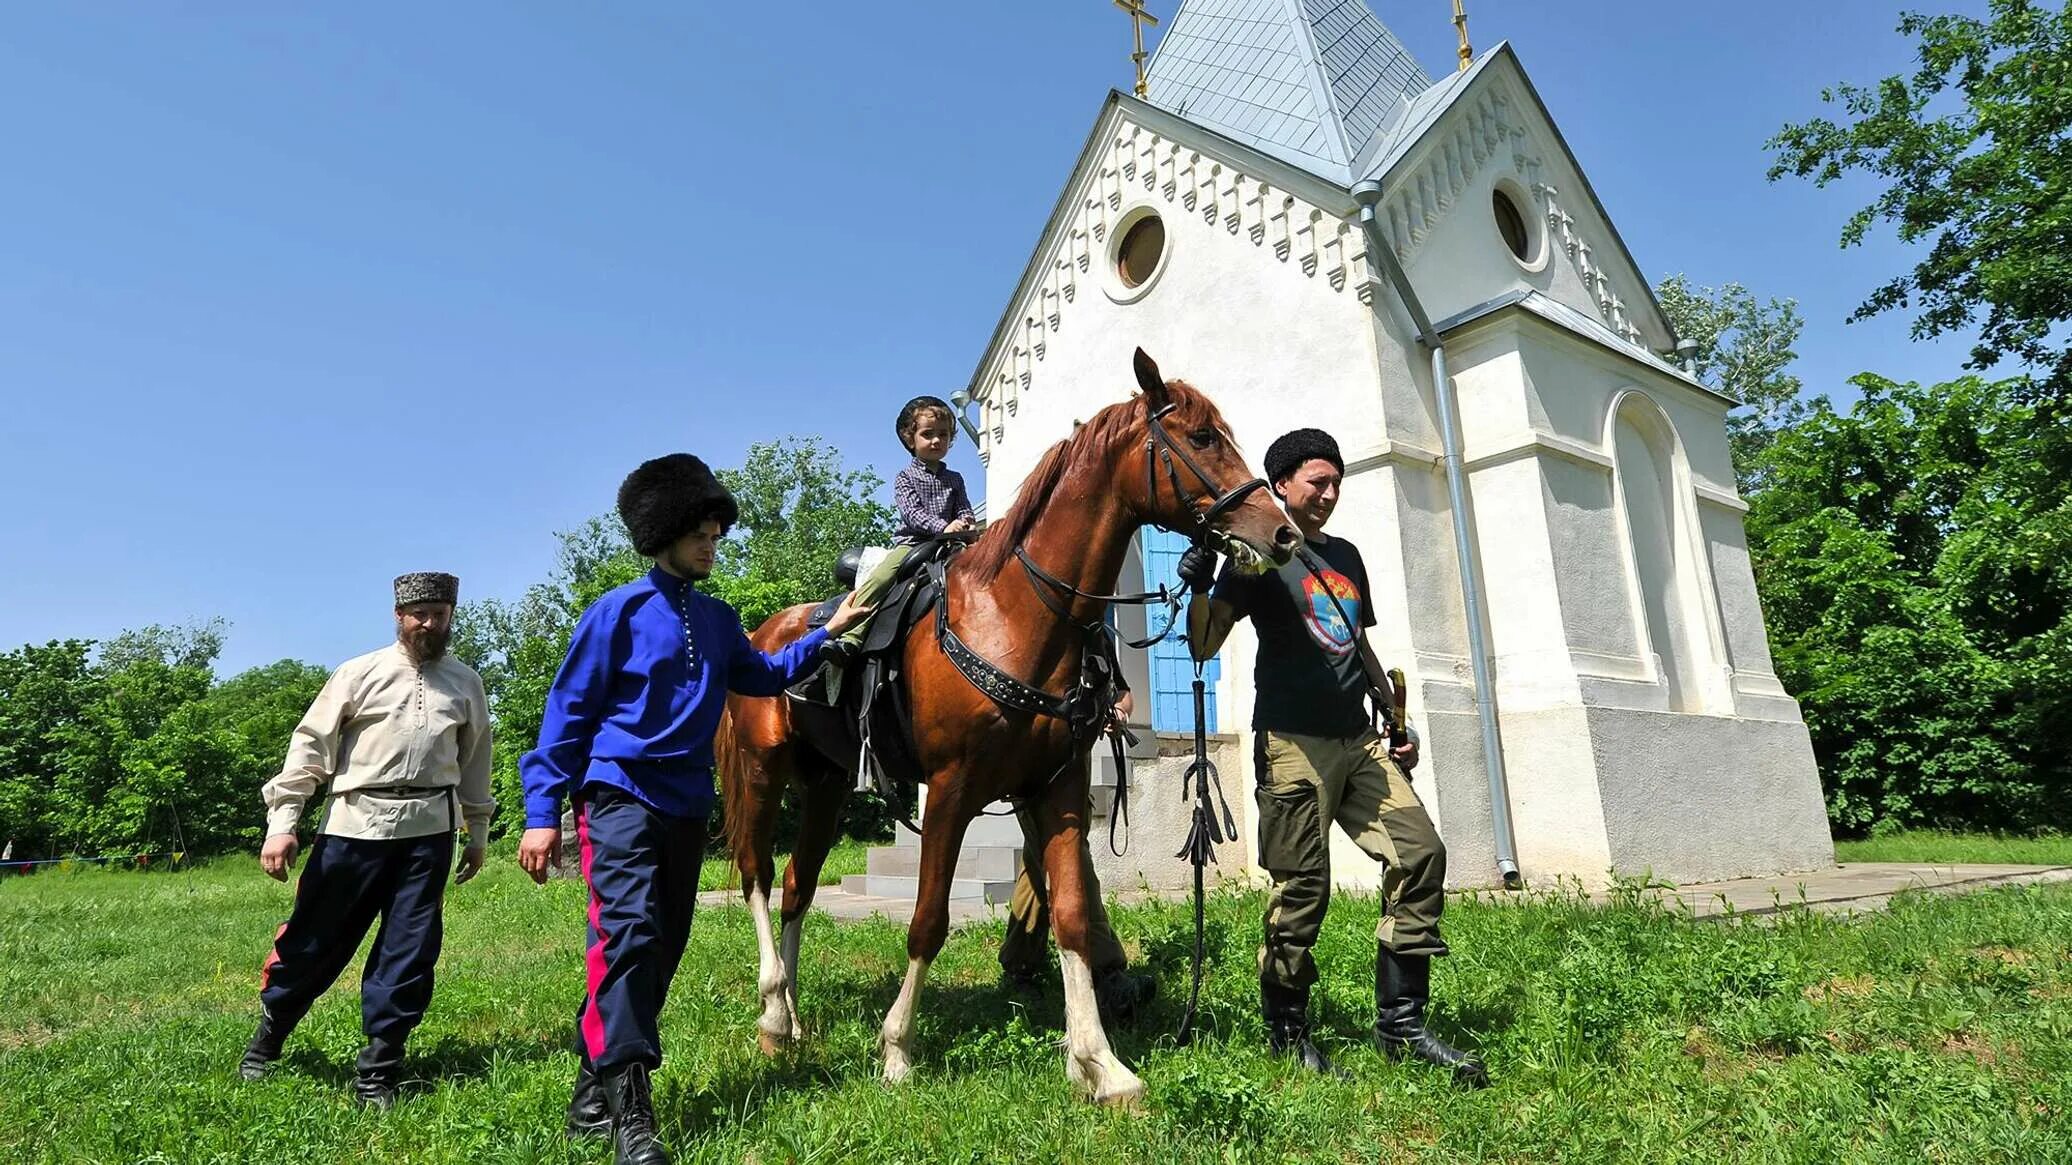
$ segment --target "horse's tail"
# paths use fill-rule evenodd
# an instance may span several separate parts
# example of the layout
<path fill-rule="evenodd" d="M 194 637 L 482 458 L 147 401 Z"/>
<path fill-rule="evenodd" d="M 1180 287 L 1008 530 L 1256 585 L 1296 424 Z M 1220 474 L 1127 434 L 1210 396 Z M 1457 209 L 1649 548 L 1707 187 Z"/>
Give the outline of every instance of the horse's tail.
<path fill-rule="evenodd" d="M 752 844 L 752 816 L 746 805 L 746 784 L 753 762 L 741 746 L 735 725 L 734 705 L 742 697 L 730 696 L 714 736 L 714 754 L 721 792 L 721 827 L 723 843 L 730 858 L 738 862 L 744 846 Z"/>
<path fill-rule="evenodd" d="M 730 695 L 714 738 L 714 753 L 722 797 L 722 836 L 730 856 L 739 864 L 743 855 L 754 852 L 759 811 L 758 796 L 781 798 L 784 794 L 783 780 L 770 780 L 767 788 L 757 788 L 754 778 L 764 767 L 771 752 L 783 744 L 791 732 L 783 696 L 758 697 Z M 748 636 L 752 647 L 770 653 L 805 633 L 810 604 L 782 610 L 768 618 Z M 772 779 L 789 774 L 764 773 Z"/>

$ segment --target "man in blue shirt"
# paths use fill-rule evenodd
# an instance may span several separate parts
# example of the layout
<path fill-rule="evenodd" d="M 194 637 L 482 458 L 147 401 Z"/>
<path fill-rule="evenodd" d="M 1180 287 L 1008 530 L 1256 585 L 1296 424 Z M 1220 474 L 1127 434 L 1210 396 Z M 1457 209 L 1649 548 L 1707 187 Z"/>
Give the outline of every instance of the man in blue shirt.
<path fill-rule="evenodd" d="M 582 871 L 590 891 L 585 997 L 577 1019 L 583 1054 L 567 1124 L 572 1135 L 612 1135 L 620 1165 L 668 1165 L 657 1137 L 648 1075 L 661 1063 L 658 1015 L 688 938 L 714 792 L 713 737 L 729 691 L 774 697 L 811 671 L 826 640 L 870 613 L 845 599 L 824 630 L 812 631 L 770 656 L 751 647 L 735 610 L 691 585 L 712 573 L 717 542 L 739 517 L 734 499 L 699 459 L 681 452 L 645 462 L 624 480 L 617 505 L 636 551 L 655 560 L 647 575 L 607 593 L 583 613 L 547 700 L 538 747 L 520 760 L 527 822 L 518 860 L 537 883 L 559 862 L 561 805 L 565 796 L 574 800 Z"/>

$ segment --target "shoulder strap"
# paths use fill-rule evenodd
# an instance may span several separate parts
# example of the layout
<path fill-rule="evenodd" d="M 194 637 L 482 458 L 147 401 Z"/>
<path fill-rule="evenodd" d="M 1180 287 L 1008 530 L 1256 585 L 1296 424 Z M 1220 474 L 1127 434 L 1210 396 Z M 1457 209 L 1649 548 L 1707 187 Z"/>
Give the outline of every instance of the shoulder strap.
<path fill-rule="evenodd" d="M 1295 553 L 1306 569 L 1331 600 L 1341 619 L 1346 620 L 1352 648 L 1357 654 L 1362 627 L 1352 619 L 1336 593 L 1317 567 L 1314 557 L 1305 546 L 1298 546 Z M 1370 690 L 1374 705 L 1374 715 L 1381 720 L 1387 735 L 1393 736 L 1395 724 L 1392 714 L 1392 701 L 1370 682 Z M 1362 595 L 1362 601 L 1367 602 L 1367 596 Z"/>

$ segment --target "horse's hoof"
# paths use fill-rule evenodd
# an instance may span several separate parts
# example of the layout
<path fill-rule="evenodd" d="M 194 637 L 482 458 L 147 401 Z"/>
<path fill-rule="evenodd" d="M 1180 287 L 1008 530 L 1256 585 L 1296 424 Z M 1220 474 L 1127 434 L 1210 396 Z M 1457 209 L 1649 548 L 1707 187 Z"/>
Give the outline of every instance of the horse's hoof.
<path fill-rule="evenodd" d="M 1126 1086 L 1097 1094 L 1094 1098 L 1095 1103 L 1103 1107 L 1134 1113 L 1144 1112 L 1145 1086 L 1141 1080 L 1135 1080 Z"/>
<path fill-rule="evenodd" d="M 794 1042 L 785 1035 L 758 1029 L 758 1042 L 761 1053 L 766 1057 L 775 1058 L 783 1056 L 791 1050 Z"/>
<path fill-rule="evenodd" d="M 884 1064 L 883 1082 L 888 1085 L 900 1085 L 907 1079 L 912 1070 L 911 1063 L 903 1056 L 895 1057 L 888 1054 Z"/>

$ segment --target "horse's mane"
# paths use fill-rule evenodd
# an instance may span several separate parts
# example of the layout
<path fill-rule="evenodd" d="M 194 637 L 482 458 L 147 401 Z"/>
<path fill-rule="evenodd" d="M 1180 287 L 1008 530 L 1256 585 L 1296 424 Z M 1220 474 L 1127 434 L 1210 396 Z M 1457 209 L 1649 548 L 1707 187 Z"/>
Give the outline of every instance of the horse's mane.
<path fill-rule="evenodd" d="M 1114 443 L 1139 437 L 1145 420 L 1145 402 L 1140 395 L 1104 407 L 1068 437 L 1055 443 L 1045 452 L 1023 482 L 1012 507 L 962 556 L 979 581 L 992 581 L 1024 541 L 1068 471 L 1090 453 L 1107 451 Z M 1179 420 L 1198 424 L 1203 420 L 1228 432 L 1220 414 L 1206 396 L 1183 381 L 1166 382 Z"/>

